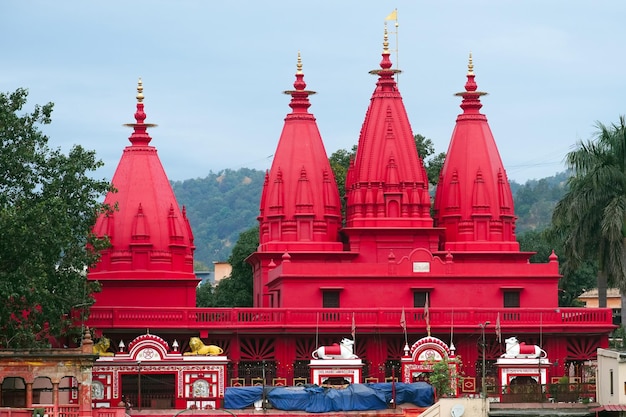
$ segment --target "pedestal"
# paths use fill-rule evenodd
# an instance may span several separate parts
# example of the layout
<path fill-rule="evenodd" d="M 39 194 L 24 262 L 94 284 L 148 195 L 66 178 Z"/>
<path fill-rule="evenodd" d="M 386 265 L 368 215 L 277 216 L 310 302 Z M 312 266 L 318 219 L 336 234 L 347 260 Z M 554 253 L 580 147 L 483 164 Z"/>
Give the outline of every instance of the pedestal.
<path fill-rule="evenodd" d="M 507 394 L 515 394 L 515 390 L 525 393 L 523 389 L 515 388 L 532 385 L 541 386 L 548 383 L 548 369 L 551 364 L 547 358 L 499 358 L 495 364 L 498 368 L 500 384 L 500 395 Z M 543 390 L 536 390 L 540 396 Z"/>
<path fill-rule="evenodd" d="M 342 359 L 319 359 L 310 361 L 310 373 L 312 383 L 318 385 L 333 385 L 356 384 L 361 383 L 362 377 L 362 370 L 363 364 L 361 359 L 352 359 L 348 360 Z"/>

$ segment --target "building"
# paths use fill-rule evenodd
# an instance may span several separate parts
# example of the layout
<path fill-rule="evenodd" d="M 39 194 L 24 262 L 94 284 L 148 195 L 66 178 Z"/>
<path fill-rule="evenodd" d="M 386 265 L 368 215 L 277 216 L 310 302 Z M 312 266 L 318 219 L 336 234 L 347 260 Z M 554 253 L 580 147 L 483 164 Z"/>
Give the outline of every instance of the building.
<path fill-rule="evenodd" d="M 626 353 L 615 350 L 603 349 L 598 349 L 597 395 L 597 400 L 600 406 L 596 411 L 601 411 L 618 412 L 621 416 L 626 410 L 626 371 Z"/>
<path fill-rule="evenodd" d="M 619 325 L 621 324 L 621 295 L 618 288 L 607 288 L 607 308 L 612 309 L 614 324 Z M 584 303 L 585 307 L 590 308 L 598 308 L 599 305 L 598 290 L 599 289 L 596 288 L 586 291 L 577 298 L 580 301 Z"/>
<path fill-rule="evenodd" d="M 463 91 L 459 93 L 462 112 L 457 117 L 433 205 L 429 195 L 427 174 L 415 146 L 413 133 L 396 80 L 385 33 L 380 67 L 370 72 L 378 77 L 361 130 L 357 153 L 346 176 L 345 219 L 337 186 L 311 106 L 300 56 L 289 105 L 293 111 L 287 114 L 270 169 L 266 176 L 259 209 L 260 246 L 248 259 L 254 271 L 254 308 L 195 308 L 193 265 L 193 234 L 184 209 L 180 210 L 147 130 L 141 82 L 138 87 L 136 122 L 112 182 L 119 192 L 106 196 L 106 202 L 118 202 L 119 211 L 96 222 L 95 233 L 109 236 L 112 246 L 87 276 L 103 284 L 88 324 L 108 339 L 118 355 L 126 355 L 125 345 L 150 338 L 168 359 L 169 351 L 188 352 L 192 336 L 219 347 L 227 358 L 227 385 L 310 383 L 311 352 L 352 333 L 356 354 L 363 362 L 362 377 L 374 382 L 397 378 L 406 349 L 416 341 L 434 337 L 462 361 L 461 395 L 475 395 L 483 390 L 495 394 L 499 384 L 495 363 L 504 351 L 503 339 L 510 336 L 545 349 L 550 362 L 548 374 L 555 379 L 567 372 L 588 379 L 597 348 L 607 347 L 612 325 L 610 309 L 559 308 L 558 303 L 558 258 L 554 252 L 546 264 L 530 264 L 531 252 L 521 252 L 515 236 L 515 213 L 508 179 L 485 114 L 480 113 L 482 92 L 478 90 L 471 55 Z M 156 396 L 171 398 L 169 405 L 177 404 L 187 386 L 173 364 L 142 363 L 115 370 L 95 367 L 103 375 L 110 371 L 112 401 L 122 394 L 120 381 L 147 374 L 151 385 L 126 394 L 146 408 Z"/>

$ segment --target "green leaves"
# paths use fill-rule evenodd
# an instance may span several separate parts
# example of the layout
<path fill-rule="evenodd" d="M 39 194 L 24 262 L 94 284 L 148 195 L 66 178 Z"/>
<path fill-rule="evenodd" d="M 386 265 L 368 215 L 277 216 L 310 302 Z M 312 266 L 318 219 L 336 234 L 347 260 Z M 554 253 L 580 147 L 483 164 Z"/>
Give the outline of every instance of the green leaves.
<path fill-rule="evenodd" d="M 626 270 L 624 236 L 626 217 L 626 121 L 623 115 L 617 124 L 606 126 L 598 122 L 596 137 L 592 140 L 578 142 L 576 149 L 567 154 L 566 161 L 573 174 L 569 181 L 569 190 L 556 206 L 552 219 L 555 232 L 565 237 L 564 245 L 565 253 L 573 262 L 580 262 L 591 259 L 597 261 L 600 297 L 606 297 L 606 278 L 609 284 L 618 286 L 622 291 L 626 290 Z M 607 304 L 605 299 L 600 301 L 602 306 Z"/>
<path fill-rule="evenodd" d="M 90 232 L 97 215 L 108 208 L 97 202 L 110 187 L 108 182 L 91 178 L 87 173 L 100 167 L 102 163 L 96 159 L 94 152 L 75 145 L 66 156 L 59 149 L 49 149 L 48 138 L 39 131 L 38 125 L 50 123 L 53 105 L 35 106 L 31 113 L 20 113 L 27 100 L 27 90 L 19 89 L 12 93 L 0 94 L 0 166 L 2 170 L 0 177 L 0 227 L 3 237 L 0 241 L 0 298 L 10 301 L 0 305 L 0 316 L 10 318 L 0 322 L 0 348 L 38 347 L 55 343 L 61 335 L 70 335 L 77 330 L 76 311 L 91 303 L 90 293 L 97 287 L 87 282 L 85 270 L 97 260 L 98 252 L 108 242 L 96 238 Z"/>

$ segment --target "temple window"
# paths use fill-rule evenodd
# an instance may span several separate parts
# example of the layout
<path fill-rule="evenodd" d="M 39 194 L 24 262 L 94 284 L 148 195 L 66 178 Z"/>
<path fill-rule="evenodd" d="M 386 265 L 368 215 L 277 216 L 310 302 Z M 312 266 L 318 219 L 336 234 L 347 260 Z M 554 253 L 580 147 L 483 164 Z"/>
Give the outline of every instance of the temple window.
<path fill-rule="evenodd" d="M 416 290 L 418 291 L 413 291 L 413 307 L 416 308 L 424 308 L 425 306 L 427 295 L 430 292 L 422 290 Z"/>
<path fill-rule="evenodd" d="M 323 308 L 340 308 L 340 290 L 323 290 Z"/>
<path fill-rule="evenodd" d="M 520 292 L 517 290 L 513 290 L 509 291 L 504 291 L 503 293 L 503 297 L 504 307 L 507 308 L 519 308 L 520 306 Z"/>

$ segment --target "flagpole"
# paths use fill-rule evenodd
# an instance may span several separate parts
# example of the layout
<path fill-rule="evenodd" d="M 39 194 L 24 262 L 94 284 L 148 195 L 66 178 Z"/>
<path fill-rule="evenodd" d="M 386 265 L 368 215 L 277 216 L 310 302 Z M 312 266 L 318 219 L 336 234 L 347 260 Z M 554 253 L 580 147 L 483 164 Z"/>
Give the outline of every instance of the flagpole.
<path fill-rule="evenodd" d="M 394 20 L 396 43 L 395 51 L 396 53 L 396 69 L 400 70 L 399 69 L 399 29 L 398 31 L 399 25 L 397 15 L 397 8 L 395 8 L 393 12 L 388 15 L 385 19 L 385 25 L 387 20 Z M 399 84 L 398 82 L 399 76 L 399 70 L 396 76 L 396 83 Z"/>
<path fill-rule="evenodd" d="M 315 344 L 316 350 L 319 346 L 319 310 L 316 315 L 317 315 L 316 328 L 316 337 Z"/>
<path fill-rule="evenodd" d="M 396 69 L 399 69 L 399 29 L 398 31 L 399 26 L 397 18 L 397 9 L 395 9 L 396 13 L 396 17 L 394 25 L 395 25 L 396 49 L 395 47 L 396 57 Z M 398 72 L 396 76 L 396 82 L 398 85 L 399 79 L 399 77 L 400 73 Z"/>
<path fill-rule="evenodd" d="M 352 322 L 351 333 L 353 341 L 353 353 L 356 352 L 356 333 L 355 316 L 355 312 L 353 312 L 352 317 Z"/>
<path fill-rule="evenodd" d="M 426 294 L 426 299 L 424 311 L 425 321 L 426 319 L 427 334 L 429 338 L 431 335 L 430 321 L 429 312 L 429 295 L 427 291 Z"/>
<path fill-rule="evenodd" d="M 454 309 L 452 309 L 451 326 L 450 347 L 451 346 L 453 346 L 453 335 L 454 317 Z"/>
<path fill-rule="evenodd" d="M 495 329 L 498 342 L 499 343 L 501 343 L 501 327 L 500 316 L 500 312 L 498 312 L 496 322 Z"/>
<path fill-rule="evenodd" d="M 409 347 L 408 346 L 407 328 L 406 323 L 406 318 L 404 306 L 402 307 L 402 311 L 400 323 L 404 333 L 405 339 L 405 346 Z"/>
<path fill-rule="evenodd" d="M 542 347 L 543 343 L 543 311 L 540 311 L 539 314 L 539 347 Z"/>

